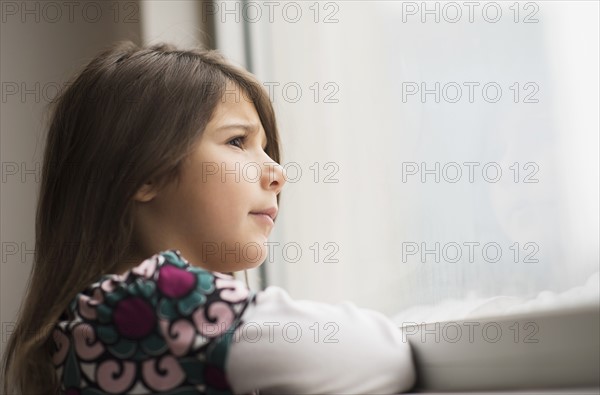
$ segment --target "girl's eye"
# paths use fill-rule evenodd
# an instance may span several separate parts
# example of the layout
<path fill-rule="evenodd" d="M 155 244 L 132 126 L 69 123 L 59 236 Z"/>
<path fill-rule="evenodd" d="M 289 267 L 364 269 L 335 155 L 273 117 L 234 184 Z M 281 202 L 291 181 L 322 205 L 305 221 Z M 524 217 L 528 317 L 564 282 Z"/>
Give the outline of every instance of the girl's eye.
<path fill-rule="evenodd" d="M 244 144 L 246 136 L 237 136 L 228 142 L 228 144 L 231 144 L 240 148 L 242 148 Z"/>

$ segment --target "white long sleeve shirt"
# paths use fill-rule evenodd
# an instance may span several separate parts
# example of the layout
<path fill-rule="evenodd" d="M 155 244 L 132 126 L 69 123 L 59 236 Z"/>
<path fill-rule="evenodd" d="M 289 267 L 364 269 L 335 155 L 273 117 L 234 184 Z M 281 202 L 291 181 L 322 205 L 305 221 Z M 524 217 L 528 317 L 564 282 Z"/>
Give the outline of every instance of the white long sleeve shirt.
<path fill-rule="evenodd" d="M 416 376 L 409 345 L 403 337 L 399 328 L 380 312 L 359 308 L 349 302 L 333 305 L 309 301 L 292 300 L 285 290 L 271 285 L 257 295 L 256 304 L 250 305 L 243 317 L 245 323 L 236 330 L 226 367 L 233 390 L 237 393 L 247 393 L 257 388 L 262 393 L 295 394 L 372 394 L 397 393 L 408 390 L 413 386 Z"/>

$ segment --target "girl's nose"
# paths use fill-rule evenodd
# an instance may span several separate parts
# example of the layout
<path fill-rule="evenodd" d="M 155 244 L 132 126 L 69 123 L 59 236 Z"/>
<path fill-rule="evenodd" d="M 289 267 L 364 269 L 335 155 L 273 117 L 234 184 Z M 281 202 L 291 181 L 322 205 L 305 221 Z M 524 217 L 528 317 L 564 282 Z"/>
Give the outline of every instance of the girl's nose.
<path fill-rule="evenodd" d="M 263 186 L 264 188 L 275 191 L 277 195 L 281 190 L 286 181 L 285 170 L 279 163 L 272 161 L 270 162 L 265 162 L 262 180 Z"/>

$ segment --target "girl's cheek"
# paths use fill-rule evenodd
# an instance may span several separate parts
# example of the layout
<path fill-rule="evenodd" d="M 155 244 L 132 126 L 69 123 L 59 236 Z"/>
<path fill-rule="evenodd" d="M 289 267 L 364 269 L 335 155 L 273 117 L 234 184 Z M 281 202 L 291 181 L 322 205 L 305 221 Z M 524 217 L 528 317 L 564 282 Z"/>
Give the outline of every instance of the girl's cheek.
<path fill-rule="evenodd" d="M 256 183 L 260 181 L 263 172 L 262 159 L 257 159 L 252 161 L 248 161 L 241 165 L 241 177 L 243 182 L 250 183 Z"/>

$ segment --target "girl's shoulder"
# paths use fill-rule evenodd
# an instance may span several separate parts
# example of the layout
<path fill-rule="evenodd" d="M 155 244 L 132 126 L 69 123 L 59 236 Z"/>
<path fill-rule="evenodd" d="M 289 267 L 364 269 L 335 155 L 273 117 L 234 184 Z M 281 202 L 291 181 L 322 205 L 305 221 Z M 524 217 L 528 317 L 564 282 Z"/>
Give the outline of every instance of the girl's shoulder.
<path fill-rule="evenodd" d="M 224 390 L 229 388 L 224 375 L 224 365 L 233 333 L 242 323 L 241 317 L 248 306 L 255 301 L 255 295 L 240 281 L 229 275 L 209 271 L 189 264 L 178 250 L 166 250 L 152 256 L 122 275 L 106 275 L 77 295 L 68 307 L 69 317 L 62 315 L 53 332 L 54 348 L 52 359 L 63 388 L 84 388 L 108 390 L 112 393 L 145 393 L 185 388 L 191 390 L 203 380 L 205 386 Z M 115 366 L 123 366 L 122 377 L 100 373 Z M 159 366 L 170 366 L 174 380 L 166 380 Z M 89 368 L 97 373 L 88 373 Z"/>
<path fill-rule="evenodd" d="M 200 307 L 220 299 L 237 311 L 241 302 L 248 302 L 256 296 L 242 282 L 229 275 L 210 271 L 190 264 L 181 254 L 179 250 L 172 249 L 162 251 L 148 258 L 122 275 L 114 274 L 107 274 L 78 294 L 69 305 L 69 312 L 84 318 L 93 318 L 102 321 L 108 318 L 103 316 L 111 308 L 124 315 L 144 321 L 150 317 L 144 317 L 144 312 L 154 314 L 161 318 L 171 321 L 182 316 L 188 316 Z"/>

